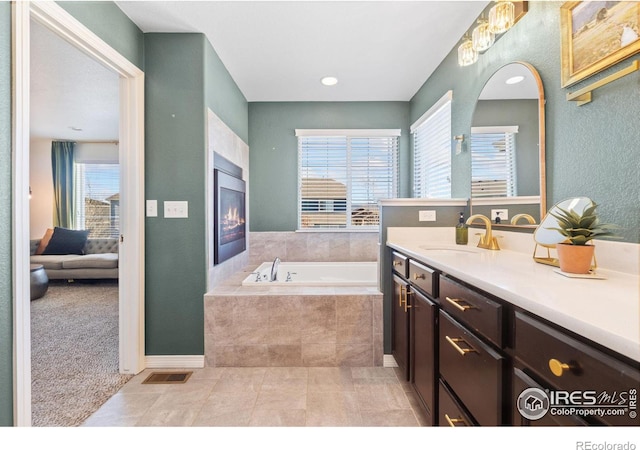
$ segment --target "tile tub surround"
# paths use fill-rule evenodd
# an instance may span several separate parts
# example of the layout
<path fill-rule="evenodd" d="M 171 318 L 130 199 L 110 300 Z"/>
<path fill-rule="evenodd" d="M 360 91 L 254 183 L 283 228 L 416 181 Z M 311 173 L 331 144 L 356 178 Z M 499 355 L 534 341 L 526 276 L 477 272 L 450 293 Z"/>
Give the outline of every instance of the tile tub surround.
<path fill-rule="evenodd" d="M 217 367 L 298 366 L 302 367 L 323 366 L 327 367 L 350 366 L 382 366 L 383 352 L 383 295 L 374 287 L 315 287 L 241 286 L 241 282 L 249 272 L 240 272 L 223 285 L 218 286 L 204 296 L 205 314 L 205 363 L 207 367 Z"/>
<path fill-rule="evenodd" d="M 379 237 L 377 232 L 250 232 L 249 237 L 249 263 L 257 266 L 266 261 L 272 261 L 276 257 L 280 257 L 282 261 L 315 262 L 377 261 L 379 252 Z"/>

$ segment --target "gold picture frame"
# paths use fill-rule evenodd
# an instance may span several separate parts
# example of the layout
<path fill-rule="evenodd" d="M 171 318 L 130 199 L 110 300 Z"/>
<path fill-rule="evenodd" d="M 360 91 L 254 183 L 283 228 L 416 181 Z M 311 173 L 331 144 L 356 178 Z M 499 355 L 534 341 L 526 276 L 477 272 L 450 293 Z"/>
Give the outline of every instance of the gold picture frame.
<path fill-rule="evenodd" d="M 560 8 L 561 38 L 561 79 L 562 87 L 570 86 L 595 74 L 611 66 L 640 51 L 640 2 L 634 1 L 572 1 L 564 3 Z"/>

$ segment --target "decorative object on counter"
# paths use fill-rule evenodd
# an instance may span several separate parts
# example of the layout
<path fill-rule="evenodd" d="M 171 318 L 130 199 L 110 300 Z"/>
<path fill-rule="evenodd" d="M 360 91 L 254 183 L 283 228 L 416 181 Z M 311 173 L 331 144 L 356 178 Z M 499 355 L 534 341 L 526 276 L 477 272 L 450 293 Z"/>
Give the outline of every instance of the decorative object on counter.
<path fill-rule="evenodd" d="M 464 220 L 464 213 L 460 212 L 459 222 L 457 226 L 455 231 L 456 237 L 456 244 L 461 245 L 468 245 L 468 228 Z"/>
<path fill-rule="evenodd" d="M 597 267 L 595 256 L 595 247 L 590 241 L 596 238 L 616 238 L 612 231 L 618 227 L 612 224 L 601 223 L 595 211 L 597 205 L 590 199 L 583 196 L 562 201 L 552 207 L 543 221 L 533 234 L 536 244 L 534 255 L 534 261 L 559 267 L 563 272 L 572 273 L 586 274 Z M 541 245 L 547 248 L 547 258 L 536 257 L 537 245 Z M 550 257 L 549 248 L 555 248 L 559 258 L 555 259 Z"/>

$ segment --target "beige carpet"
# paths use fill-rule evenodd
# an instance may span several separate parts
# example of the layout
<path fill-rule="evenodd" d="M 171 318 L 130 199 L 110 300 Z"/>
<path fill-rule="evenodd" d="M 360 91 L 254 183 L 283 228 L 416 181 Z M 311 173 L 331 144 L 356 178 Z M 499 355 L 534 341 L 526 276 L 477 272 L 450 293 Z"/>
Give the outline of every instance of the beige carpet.
<path fill-rule="evenodd" d="M 32 425 L 37 426 L 71 427 L 79 425 L 123 386 L 132 376 L 118 374 L 118 287 L 116 283 L 75 283 L 71 284 L 52 282 L 45 296 L 31 302 L 32 366 Z"/>

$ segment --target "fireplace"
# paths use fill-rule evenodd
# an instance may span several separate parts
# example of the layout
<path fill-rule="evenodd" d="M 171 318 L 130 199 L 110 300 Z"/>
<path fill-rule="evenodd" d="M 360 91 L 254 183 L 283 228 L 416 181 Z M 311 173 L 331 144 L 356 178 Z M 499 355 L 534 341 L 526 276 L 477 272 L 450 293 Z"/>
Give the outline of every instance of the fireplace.
<path fill-rule="evenodd" d="M 220 169 L 214 169 L 214 187 L 215 191 L 214 206 L 214 264 L 218 264 L 246 250 L 246 206 L 245 181 Z"/>

